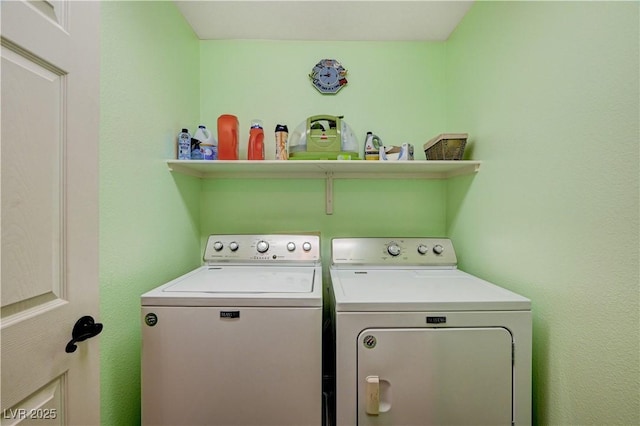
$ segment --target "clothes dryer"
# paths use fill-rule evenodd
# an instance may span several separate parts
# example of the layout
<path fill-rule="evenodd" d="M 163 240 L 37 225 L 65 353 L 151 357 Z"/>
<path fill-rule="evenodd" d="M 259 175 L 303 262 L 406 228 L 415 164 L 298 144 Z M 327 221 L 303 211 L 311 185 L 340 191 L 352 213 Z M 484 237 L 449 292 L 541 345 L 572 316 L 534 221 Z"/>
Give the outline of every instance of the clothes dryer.
<path fill-rule="evenodd" d="M 526 425 L 531 423 L 531 374 L 532 334 L 531 303 L 529 299 L 459 270 L 453 246 L 449 239 L 435 238 L 341 238 L 332 240 L 332 264 L 330 270 L 335 309 L 336 357 L 336 422 L 337 426 L 368 425 Z"/>
<path fill-rule="evenodd" d="M 322 274 L 319 237 L 308 235 L 210 235 L 204 253 L 205 265 L 142 295 L 142 424 L 150 425 L 320 425 L 322 421 Z"/>

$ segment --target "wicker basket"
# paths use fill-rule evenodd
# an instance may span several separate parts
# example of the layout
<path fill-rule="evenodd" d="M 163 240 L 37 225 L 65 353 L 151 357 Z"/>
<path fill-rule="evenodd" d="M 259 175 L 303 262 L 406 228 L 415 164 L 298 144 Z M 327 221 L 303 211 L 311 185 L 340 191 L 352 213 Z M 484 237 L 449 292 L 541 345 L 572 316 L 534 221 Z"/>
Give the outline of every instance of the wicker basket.
<path fill-rule="evenodd" d="M 466 133 L 449 133 L 447 134 L 441 134 L 432 139 L 428 142 L 424 144 L 425 155 L 427 160 L 462 160 L 468 136 Z"/>

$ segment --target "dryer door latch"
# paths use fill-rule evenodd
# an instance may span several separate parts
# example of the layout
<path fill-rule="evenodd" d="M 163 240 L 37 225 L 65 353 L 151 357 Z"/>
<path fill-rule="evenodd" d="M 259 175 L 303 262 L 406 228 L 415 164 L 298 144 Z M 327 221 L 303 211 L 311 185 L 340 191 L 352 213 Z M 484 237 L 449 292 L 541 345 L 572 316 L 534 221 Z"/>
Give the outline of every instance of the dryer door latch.
<path fill-rule="evenodd" d="M 379 376 L 366 376 L 366 405 L 365 410 L 367 414 L 376 416 L 379 415 Z"/>

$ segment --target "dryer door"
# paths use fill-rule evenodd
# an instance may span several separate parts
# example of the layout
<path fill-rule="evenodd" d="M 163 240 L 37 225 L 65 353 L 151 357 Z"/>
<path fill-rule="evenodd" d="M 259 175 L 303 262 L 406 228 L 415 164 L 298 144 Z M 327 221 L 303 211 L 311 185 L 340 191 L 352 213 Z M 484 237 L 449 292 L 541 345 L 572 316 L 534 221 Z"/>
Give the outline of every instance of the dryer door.
<path fill-rule="evenodd" d="M 358 390 L 358 425 L 512 425 L 512 385 L 513 381 L 512 336 L 506 328 L 490 328 L 368 329 L 361 332 L 358 338 Z"/>

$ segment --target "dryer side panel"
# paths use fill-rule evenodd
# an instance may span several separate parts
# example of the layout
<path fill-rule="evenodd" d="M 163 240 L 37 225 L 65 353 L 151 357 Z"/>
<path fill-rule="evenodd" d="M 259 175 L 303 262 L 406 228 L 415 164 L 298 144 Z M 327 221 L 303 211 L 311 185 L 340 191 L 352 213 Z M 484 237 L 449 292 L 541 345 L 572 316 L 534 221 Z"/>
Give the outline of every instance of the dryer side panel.
<path fill-rule="evenodd" d="M 512 335 L 502 327 L 490 328 L 426 328 L 421 329 L 405 328 L 387 329 L 375 328 L 363 330 L 357 338 L 358 373 L 357 377 L 358 425 L 511 425 L 513 414 L 513 388 Z"/>

